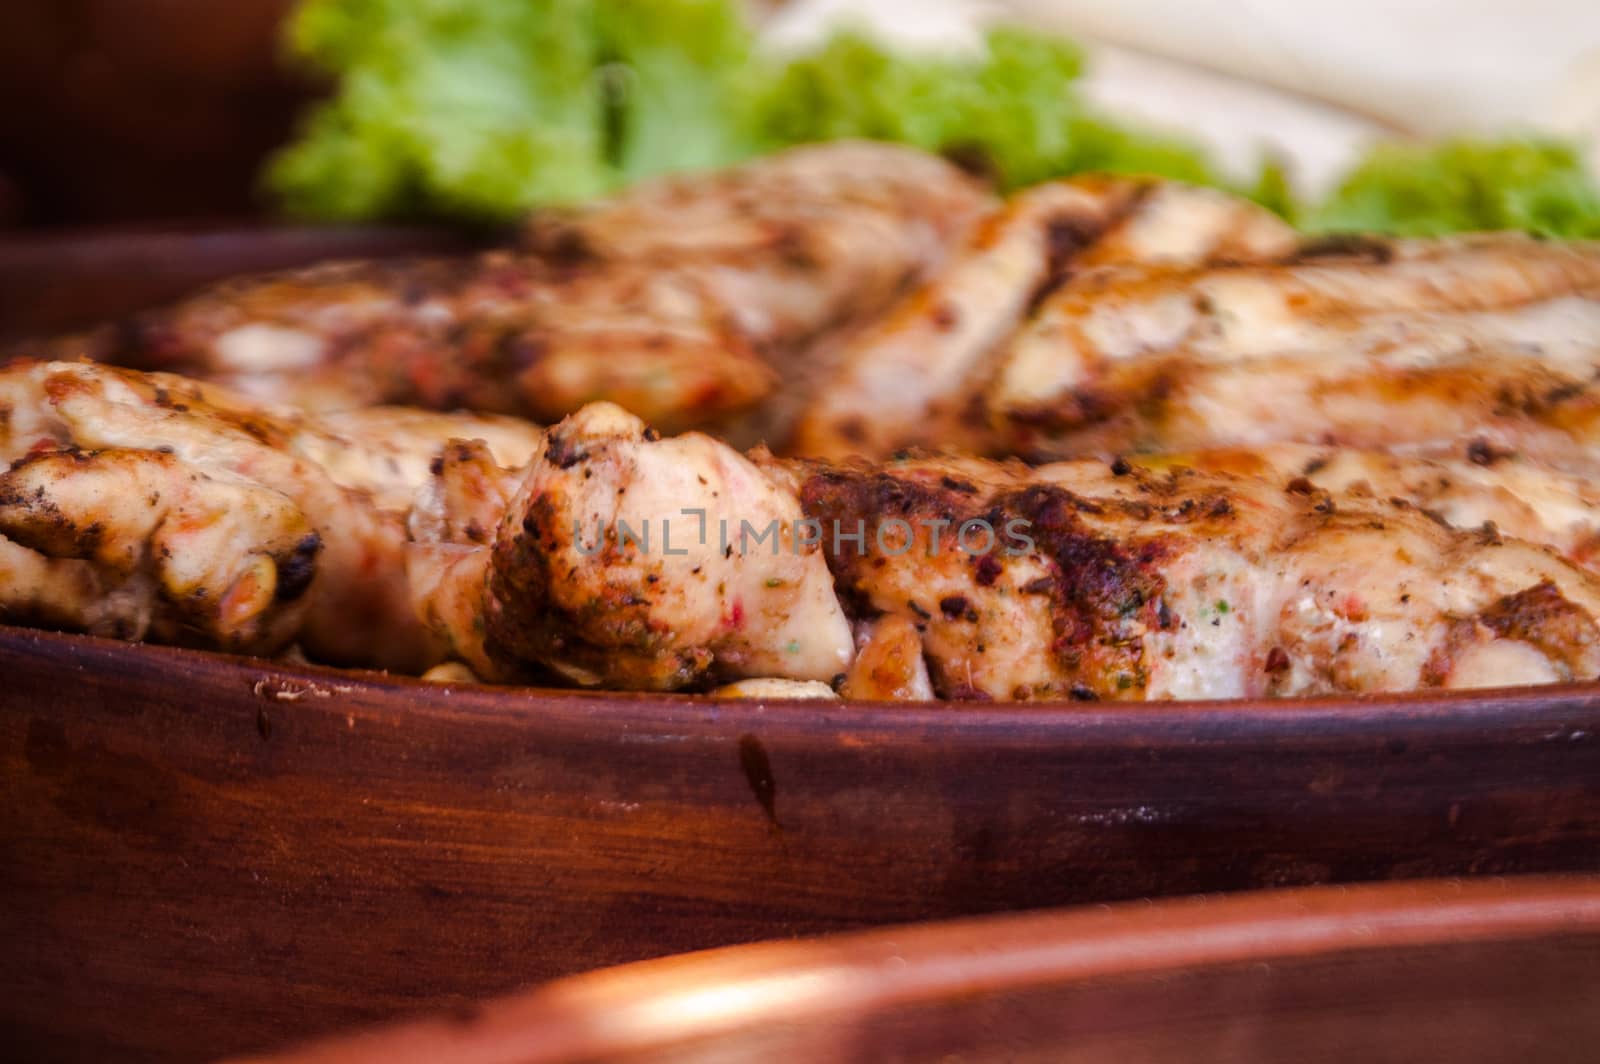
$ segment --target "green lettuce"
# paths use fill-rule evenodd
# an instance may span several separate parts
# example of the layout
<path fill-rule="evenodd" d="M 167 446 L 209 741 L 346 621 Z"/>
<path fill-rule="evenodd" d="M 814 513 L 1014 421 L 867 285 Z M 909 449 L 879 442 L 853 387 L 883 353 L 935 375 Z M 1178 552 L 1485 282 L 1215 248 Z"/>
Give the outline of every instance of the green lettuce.
<path fill-rule="evenodd" d="M 1299 224 L 1312 231 L 1364 231 L 1423 236 L 1485 230 L 1520 230 L 1539 235 L 1564 238 L 1600 238 L 1600 191 L 1574 147 L 1542 140 L 1518 139 L 1499 142 L 1459 139 L 1432 145 L 1378 145 L 1347 176 L 1326 203 L 1303 213 Z"/>
<path fill-rule="evenodd" d="M 748 62 L 750 35 L 726 0 L 330 0 L 305 0 L 289 22 L 289 49 L 300 60 L 336 81 L 332 96 L 309 111 L 297 139 L 271 162 L 266 184 L 288 213 L 330 220 L 428 214 L 503 218 L 537 204 L 573 202 L 601 194 L 628 180 L 665 170 L 720 165 L 747 151 L 726 115 L 726 80 Z"/>
<path fill-rule="evenodd" d="M 788 145 L 849 137 L 899 142 L 946 154 L 1010 189 L 1080 172 L 1142 173 L 1233 188 L 1315 232 L 1347 230 L 1430 235 L 1478 229 L 1517 229 L 1558 237 L 1600 237 L 1600 194 L 1575 149 L 1557 143 L 1453 141 L 1434 146 L 1380 146 L 1354 168 L 1326 203 L 1296 203 L 1283 167 L 1269 161 L 1250 184 L 1230 187 L 1194 145 L 1127 126 L 1092 111 L 1078 93 L 1084 55 L 1066 39 L 1009 28 L 993 29 L 979 56 L 903 56 L 847 29 L 808 53 L 782 59 L 756 52 L 754 35 L 732 0 L 305 0 L 289 21 L 288 48 L 299 61 L 333 81 L 332 94 L 308 111 L 297 138 L 270 162 L 265 184 L 287 213 L 332 221 L 421 216 L 497 219 L 513 217 L 534 206 L 581 201 L 655 174 L 720 166 Z"/>
<path fill-rule="evenodd" d="M 755 95 L 749 121 L 769 147 L 850 137 L 905 143 L 950 156 L 995 176 L 1003 189 L 1023 186 L 1066 174 L 1095 170 L 1148 173 L 1208 183 L 1217 179 L 1194 146 L 1117 126 L 1088 112 L 1075 90 L 1084 65 L 1081 51 L 1068 40 L 1008 28 L 989 31 L 981 57 L 909 57 L 897 55 L 852 31 L 837 33 L 816 52 L 790 61 Z"/>
<path fill-rule="evenodd" d="M 1007 188 L 1087 170 L 1139 171 L 1197 181 L 1216 180 L 1199 151 L 1187 144 L 1126 129 L 1087 111 L 1074 91 L 1084 63 L 1077 47 L 1062 39 L 1004 28 L 988 33 L 986 53 L 977 57 L 905 57 L 847 30 L 811 53 L 785 60 L 755 53 L 752 32 L 731 0 L 304 0 L 290 21 L 289 46 L 295 58 L 335 80 L 333 94 L 308 112 L 297 139 L 271 162 L 266 185 L 288 213 L 331 220 L 418 215 L 507 217 L 536 205 L 581 200 L 653 174 L 726 165 L 761 151 L 821 140 L 860 136 L 917 145 L 990 172 Z"/>

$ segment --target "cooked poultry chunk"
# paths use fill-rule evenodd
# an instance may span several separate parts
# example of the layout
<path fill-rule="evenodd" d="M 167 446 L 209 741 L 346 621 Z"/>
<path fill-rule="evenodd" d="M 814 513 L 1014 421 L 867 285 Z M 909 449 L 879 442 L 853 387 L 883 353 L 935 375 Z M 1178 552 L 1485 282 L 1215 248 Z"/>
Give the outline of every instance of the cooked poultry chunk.
<path fill-rule="evenodd" d="M 992 202 L 981 186 L 935 155 L 884 143 L 842 141 L 796 148 L 723 171 L 676 176 L 638 184 L 615 198 L 572 211 L 537 212 L 526 227 L 524 242 L 530 250 L 557 261 L 628 262 L 665 270 L 691 268 L 735 319 L 741 332 L 765 346 L 777 346 L 812 335 L 824 327 L 881 308 L 915 273 L 942 260 L 951 241 Z"/>
<path fill-rule="evenodd" d="M 531 427 L 479 417 L 367 411 L 328 430 L 305 416 L 255 405 L 220 388 L 162 374 L 144 374 L 88 364 L 48 363 L 0 370 L 0 460 L 12 465 L 0 480 L 0 535 L 39 554 L 0 594 L 7 615 L 47 618 L 59 626 L 266 653 L 297 639 L 317 660 L 419 670 L 439 659 L 444 649 L 411 614 L 404 570 L 405 510 L 428 475 L 429 434 L 437 451 L 451 438 L 479 434 L 492 437 L 505 464 L 524 462 L 542 437 Z M 84 595 L 68 601 L 35 583 L 53 577 L 63 559 L 79 559 L 93 571 L 73 570 Z M 114 597 L 116 609 L 86 597 L 92 582 Z"/>
<path fill-rule="evenodd" d="M 843 696 L 852 700 L 875 701 L 925 701 L 934 699 L 935 695 L 923 655 L 921 634 L 912 620 L 897 614 L 888 615 L 858 623 L 857 653 L 840 690 Z"/>
<path fill-rule="evenodd" d="M 1259 481 L 1180 472 L 1157 476 L 1131 469 L 1124 477 L 1099 462 L 1063 463 L 1034 470 L 955 460 L 931 460 L 883 468 L 813 467 L 796 482 L 807 512 L 827 525 L 864 523 L 871 544 L 895 517 L 914 526 L 912 549 L 884 563 L 855 550 L 829 552 L 841 593 L 872 610 L 917 618 L 936 687 L 946 697 L 1204 698 L 1406 689 L 1482 682 L 1480 664 L 1491 655 L 1505 666 L 1500 683 L 1537 682 L 1596 675 L 1595 613 L 1600 587 L 1593 578 L 1530 545 L 1446 529 L 1414 510 L 1391 512 L 1348 510 Z M 1496 626 L 1523 624 L 1530 594 L 1562 635 L 1533 637 L 1537 649 L 1500 647 Z M 973 520 L 970 547 L 990 549 L 969 556 L 957 536 Z M 932 549 L 943 519 L 944 543 Z"/>
<path fill-rule="evenodd" d="M 790 451 L 831 459 L 856 454 L 879 457 L 906 446 L 982 446 L 963 417 L 974 393 L 988 375 L 990 356 L 1012 334 L 1032 307 L 1072 271 L 1118 262 L 1199 263 L 1221 258 L 1250 260 L 1285 254 L 1294 247 L 1293 230 L 1261 207 L 1208 189 L 1121 179 L 1087 178 L 1043 184 L 1021 193 L 985 218 L 928 281 L 878 320 L 846 339 L 832 356 L 837 371 L 802 414 Z"/>
<path fill-rule="evenodd" d="M 481 441 L 453 440 L 442 450 L 434 477 L 419 494 L 409 518 L 410 539 L 405 556 L 413 613 L 449 650 L 450 656 L 465 663 L 481 678 L 494 678 L 503 674 L 485 651 L 483 619 L 492 543 L 520 486 L 521 477 L 501 464 Z M 522 675 L 507 678 L 531 678 L 535 670 Z M 542 438 L 533 455 L 543 450 Z"/>
<path fill-rule="evenodd" d="M 104 578 L 90 562 L 69 558 L 49 558 L 0 536 L 0 623 L 46 628 L 75 630 L 109 638 L 140 639 L 150 627 L 154 589 L 147 578 L 139 577 L 122 582 Z"/>
<path fill-rule="evenodd" d="M 91 336 L 85 352 L 100 360 L 221 381 L 254 396 L 325 410 L 388 403 L 515 414 L 550 421 L 594 399 L 614 400 L 666 427 L 719 423 L 769 395 L 777 376 L 764 357 L 781 362 L 817 334 L 876 308 L 933 259 L 988 199 L 971 180 L 942 160 L 886 145 L 842 144 L 798 149 L 721 173 L 645 184 L 581 212 L 540 216 L 528 228 L 526 248 L 452 259 L 337 263 L 294 272 L 229 281 L 163 311 L 147 313 Z"/>
<path fill-rule="evenodd" d="M 1478 529 L 1488 525 L 1508 536 L 1549 546 L 1588 569 L 1600 571 L 1600 489 L 1591 478 L 1547 469 L 1514 455 L 1496 452 L 1481 441 L 1474 441 L 1460 458 L 1411 458 L 1382 453 L 1293 444 L 1134 458 L 1136 465 L 1153 470 L 1187 467 L 1203 471 L 1267 477 L 1275 484 L 1305 492 L 1319 491 L 1350 498 L 1363 507 L 1416 507 L 1429 516 L 1460 529 Z"/>
<path fill-rule="evenodd" d="M 322 540 L 290 498 L 251 482 L 205 476 L 167 453 L 113 448 L 89 452 L 74 450 L 42 451 L 19 460 L 0 479 L 0 534 L 48 559 L 86 560 L 113 585 L 128 590 L 114 623 L 131 636 L 257 653 L 271 652 L 291 642 L 306 613 L 306 592 L 313 575 Z M 25 613 L 41 593 L 24 583 L 0 591 L 0 609 Z M 84 628 L 102 627 L 108 619 L 89 615 Z M 14 596 L 25 599 L 14 607 L 8 601 Z"/>
<path fill-rule="evenodd" d="M 419 613 L 441 628 L 476 673 L 491 680 L 536 677 L 550 670 L 575 683 L 662 691 L 717 680 L 768 678 L 827 681 L 845 671 L 852 655 L 851 633 L 818 544 L 804 542 L 794 525 L 801 517 L 799 502 L 737 451 L 697 432 L 664 440 L 637 418 L 612 405 L 595 403 L 554 427 L 503 515 L 491 545 L 412 551 L 427 569 L 413 568 Z"/>
<path fill-rule="evenodd" d="M 1451 530 L 1414 507 L 1330 495 L 1262 478 L 1081 460 L 1036 468 L 952 457 L 869 464 L 779 460 L 758 451 L 748 460 L 703 435 L 661 440 L 615 408 L 594 406 L 554 428 L 501 523 L 477 582 L 485 656 L 499 675 L 549 667 L 580 681 L 660 690 L 744 675 L 817 681 L 846 670 L 853 652 L 842 609 L 861 622 L 900 618 L 918 631 L 932 689 L 944 698 L 1204 698 L 1547 682 L 1600 676 L 1600 580 L 1546 550 L 1485 529 Z M 734 549 L 739 540 L 697 542 L 691 514 L 702 509 L 715 524 L 773 526 L 777 553 Z M 656 527 L 654 549 L 593 528 Z"/>
<path fill-rule="evenodd" d="M 293 438 L 296 452 L 320 465 L 337 485 L 367 493 L 380 509 L 404 513 L 412 507 L 419 488 L 432 483 L 434 470 L 446 445 L 454 441 L 474 441 L 498 466 L 515 467 L 527 463 L 543 437 L 539 427 L 522 419 L 466 413 L 444 413 L 401 407 L 373 407 L 296 419 L 306 427 Z"/>
<path fill-rule="evenodd" d="M 1040 460 L 1074 454 L 1196 450 L 1289 440 L 1373 449 L 1406 448 L 1456 453 L 1474 438 L 1573 468 L 1592 468 L 1596 436 L 1593 376 L 1600 365 L 1600 245 L 1557 244 L 1502 236 L 1439 241 L 1363 242 L 1308 248 L 1284 263 L 1180 269 L 1129 267 L 1087 272 L 1056 291 L 1010 343 L 982 400 L 990 427 L 1000 432 L 1003 450 Z"/>
<path fill-rule="evenodd" d="M 530 255 L 496 251 L 472 259 L 335 263 L 290 273 L 225 282 L 167 310 L 146 313 L 93 336 L 84 352 L 99 360 L 211 379 L 257 398 L 325 412 L 389 402 L 554 418 L 595 397 L 615 398 L 674 425 L 716 420 L 760 400 L 772 387 L 773 374 L 702 281 L 684 272 L 665 272 L 625 263 L 590 269 L 550 263 Z"/>

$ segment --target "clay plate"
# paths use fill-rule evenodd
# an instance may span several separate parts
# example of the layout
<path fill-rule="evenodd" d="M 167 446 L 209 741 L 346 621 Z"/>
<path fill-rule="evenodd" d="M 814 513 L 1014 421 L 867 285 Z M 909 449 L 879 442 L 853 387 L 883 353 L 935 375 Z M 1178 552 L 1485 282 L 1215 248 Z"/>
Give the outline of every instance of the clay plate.
<path fill-rule="evenodd" d="M 1340 890 L 1326 888 L 927 925 L 798 943 L 742 947 L 623 967 L 560 982 L 523 996 L 374 1034 L 345 1038 L 273 1059 L 276 1064 L 698 1064 L 739 1061 L 1050 1061 L 1065 1064 L 1179 1064 L 1218 1059 L 1242 1064 L 1448 1060 L 1455 1064 L 1589 1062 L 1600 1039 L 1600 878 L 1582 881 L 1434 882 Z"/>
<path fill-rule="evenodd" d="M 1179 893 L 1404 877 L 1600 869 L 1600 688 L 1589 686 L 1366 700 L 1137 706 L 967 707 L 738 702 L 449 686 L 0 628 L 0 778 L 6 787 L 0 857 L 0 1036 L 31 1060 L 195 1059 L 257 1050 L 340 1027 L 474 1000 L 563 974 L 698 948 L 972 914 Z"/>

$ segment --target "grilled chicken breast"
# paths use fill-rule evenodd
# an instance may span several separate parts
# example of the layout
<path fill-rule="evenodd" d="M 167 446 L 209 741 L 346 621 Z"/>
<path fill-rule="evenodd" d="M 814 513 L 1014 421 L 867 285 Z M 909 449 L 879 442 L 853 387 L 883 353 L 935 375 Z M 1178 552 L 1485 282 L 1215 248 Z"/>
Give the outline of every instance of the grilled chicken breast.
<path fill-rule="evenodd" d="M 696 432 L 664 440 L 636 417 L 611 404 L 594 404 L 552 428 L 487 543 L 476 544 L 442 530 L 426 550 L 413 549 L 418 609 L 483 678 L 535 678 L 554 673 L 574 683 L 654 690 L 680 688 L 707 679 L 774 678 L 827 681 L 846 670 L 853 654 L 852 634 L 819 546 L 796 539 L 800 502 L 733 448 Z M 434 519 L 432 529 L 464 528 L 472 523 Z M 759 535 L 760 553 L 744 550 Z"/>
<path fill-rule="evenodd" d="M 1089 271 L 1054 292 L 1009 343 L 980 402 L 986 427 L 998 433 L 998 449 L 1040 460 L 1066 455 L 1199 450 L 1285 441 L 1455 454 L 1475 439 L 1573 470 L 1593 470 L 1596 437 L 1594 375 L 1600 367 L 1600 245 L 1546 243 L 1511 235 L 1432 241 L 1368 241 L 1308 247 L 1284 262 L 1180 269 L 1138 266 Z"/>
<path fill-rule="evenodd" d="M 291 411 L 269 409 L 219 388 L 164 374 L 143 374 L 87 364 L 18 365 L 0 372 L 0 483 L 0 535 L 10 540 L 0 558 L 10 578 L 0 583 L 0 613 L 6 620 L 269 654 L 296 640 L 318 660 L 421 671 L 445 651 L 411 613 L 404 569 L 405 514 L 446 439 L 476 435 L 490 437 L 500 463 L 523 463 L 541 437 L 533 426 L 496 419 L 370 410 L 327 427 Z"/>
<path fill-rule="evenodd" d="M 523 248 L 463 258 L 340 263 L 223 283 L 176 305 L 102 330 L 66 353 L 218 381 L 256 397 L 322 410 L 396 402 L 442 410 L 467 409 L 553 420 L 594 399 L 614 400 L 666 427 L 716 424 L 752 407 L 772 392 L 781 366 L 819 334 L 877 308 L 931 262 L 989 199 L 975 183 L 936 157 L 885 145 L 847 143 L 797 149 L 724 172 L 648 183 L 582 211 L 539 215 L 527 228 Z"/>
<path fill-rule="evenodd" d="M 1320 493 L 1364 507 L 1416 508 L 1436 521 L 1460 529 L 1486 529 L 1553 548 L 1579 565 L 1600 572 L 1600 489 L 1590 477 L 1550 469 L 1513 454 L 1495 451 L 1482 441 L 1473 441 L 1459 457 L 1416 458 L 1369 451 L 1291 444 L 1175 455 L 1136 456 L 1131 461 L 1146 469 L 1165 470 L 1182 467 L 1266 479 L 1273 484 L 1307 494 Z"/>
<path fill-rule="evenodd" d="M 1247 261 L 1286 254 L 1295 246 L 1294 232 L 1280 219 L 1255 205 L 1206 188 L 1126 179 L 1084 178 L 1043 184 L 1024 191 L 986 217 L 927 281 L 877 320 L 843 340 L 831 357 L 835 369 L 802 414 L 789 451 L 817 457 L 882 456 L 909 445 L 973 449 L 987 445 L 967 417 L 974 394 L 993 373 L 992 359 L 1040 301 L 1075 272 L 1116 263 L 1198 264 L 1221 258 Z"/>
<path fill-rule="evenodd" d="M 465 632 L 482 630 L 480 674 L 505 676 L 548 669 L 581 683 L 668 690 L 757 676 L 814 681 L 849 674 L 855 652 L 848 621 L 917 632 L 930 687 L 941 697 L 990 699 L 1239 697 L 1546 682 L 1600 676 L 1600 580 L 1547 548 L 1511 538 L 1490 527 L 1454 529 L 1418 509 L 1260 476 L 1085 460 L 1037 467 L 951 456 L 880 463 L 782 460 L 759 451 L 746 458 L 703 435 L 663 439 L 615 407 L 592 407 L 553 429 L 497 529 L 452 601 L 469 605 L 451 620 Z M 651 545 L 641 542 L 640 527 L 657 529 Z"/>

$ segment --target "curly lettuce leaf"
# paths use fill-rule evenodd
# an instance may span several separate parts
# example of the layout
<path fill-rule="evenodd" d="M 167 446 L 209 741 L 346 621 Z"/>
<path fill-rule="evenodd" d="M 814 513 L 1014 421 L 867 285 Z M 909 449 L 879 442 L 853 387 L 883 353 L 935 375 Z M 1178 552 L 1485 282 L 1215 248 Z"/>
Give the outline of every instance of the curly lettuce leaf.
<path fill-rule="evenodd" d="M 1082 52 L 1068 40 L 999 27 L 988 33 L 983 57 L 902 57 L 851 31 L 837 33 L 815 52 L 792 60 L 753 99 L 751 121 L 769 146 L 854 137 L 900 142 L 946 154 L 994 174 L 1001 186 L 1009 189 L 1076 172 L 1101 169 L 1150 173 L 1203 181 L 1216 180 L 1199 151 L 1178 141 L 1124 129 L 1087 112 L 1074 87 L 1083 70 Z"/>
<path fill-rule="evenodd" d="M 1436 236 L 1465 231 L 1516 230 L 1559 238 L 1600 238 L 1600 192 L 1577 151 L 1570 146 L 1541 140 L 1486 141 L 1459 139 L 1432 145 L 1378 145 L 1350 172 L 1327 202 L 1307 213 L 1301 224 L 1311 231 L 1364 231 L 1417 236 Z"/>
<path fill-rule="evenodd" d="M 991 174 L 1005 190 L 1085 171 L 1141 173 L 1227 187 L 1198 149 L 1184 141 L 1125 126 L 1091 111 L 1076 92 L 1084 57 L 1071 41 L 1016 29 L 994 28 L 979 56 L 903 55 L 851 31 L 838 32 L 814 51 L 786 60 L 755 53 L 753 35 L 734 0 L 304 0 L 289 24 L 289 47 L 300 60 L 336 79 L 334 94 L 308 113 L 298 139 L 272 160 L 266 184 L 290 214 L 336 220 L 415 216 L 508 218 L 536 205 L 583 200 L 657 173 L 724 166 L 761 151 L 846 137 L 901 142 L 944 154 Z M 1573 149 L 1549 142 L 1456 140 L 1435 146 L 1382 146 L 1356 166 L 1327 203 L 1297 204 L 1282 167 L 1269 161 L 1251 186 L 1234 188 L 1310 229 L 1432 235 L 1478 229 L 1518 229 L 1558 237 L 1600 237 L 1600 192 Z"/>
<path fill-rule="evenodd" d="M 622 183 L 662 173 L 722 166 L 753 153 L 757 146 L 738 120 L 739 85 L 751 62 L 753 38 L 737 7 L 724 0 L 677 0 L 644 4 L 634 0 L 600 0 L 595 4 L 603 67 L 600 73 L 607 95 L 608 158 Z"/>
<path fill-rule="evenodd" d="M 706 119 L 727 71 L 741 67 L 748 53 L 749 35 L 726 0 L 661 0 L 647 5 L 621 0 L 305 0 L 289 24 L 289 45 L 297 57 L 338 78 L 335 94 L 310 112 L 297 139 L 272 162 L 266 183 L 287 212 L 332 220 L 425 214 L 490 217 L 511 215 L 534 204 L 578 201 L 604 193 L 632 177 L 673 168 L 722 164 L 731 154 L 725 120 Z M 629 89 L 620 101 L 616 85 L 625 78 Z"/>

